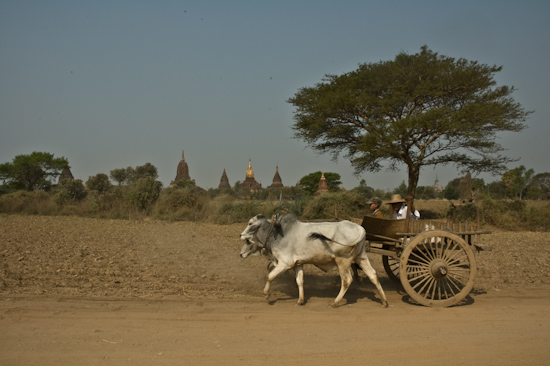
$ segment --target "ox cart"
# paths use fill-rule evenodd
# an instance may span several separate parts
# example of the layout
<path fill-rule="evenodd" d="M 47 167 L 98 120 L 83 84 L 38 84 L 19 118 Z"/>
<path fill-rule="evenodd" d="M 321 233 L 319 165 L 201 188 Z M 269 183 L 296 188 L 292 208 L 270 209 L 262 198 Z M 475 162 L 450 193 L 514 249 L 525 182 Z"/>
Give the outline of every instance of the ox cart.
<path fill-rule="evenodd" d="M 465 298 L 473 287 L 477 271 L 475 253 L 490 248 L 481 246 L 479 241 L 480 235 L 491 233 L 482 230 L 478 216 L 477 224 L 444 222 L 432 220 L 389 220 L 365 216 L 362 223 L 367 233 L 367 239 L 370 243 L 370 253 L 381 254 L 384 268 L 391 280 L 401 283 L 407 294 L 419 304 L 432 307 L 447 307 L 456 304 Z"/>

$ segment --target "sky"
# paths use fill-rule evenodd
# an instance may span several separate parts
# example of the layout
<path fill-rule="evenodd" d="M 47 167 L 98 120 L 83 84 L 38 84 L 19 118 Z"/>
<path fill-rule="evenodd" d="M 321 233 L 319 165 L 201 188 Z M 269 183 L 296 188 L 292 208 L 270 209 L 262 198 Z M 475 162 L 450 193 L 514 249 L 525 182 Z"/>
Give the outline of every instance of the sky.
<path fill-rule="evenodd" d="M 347 1 L 299 0 L 285 1 L 140 1 L 56 1 L 0 0 L 0 163 L 11 162 L 15 156 L 41 150 L 68 159 L 74 178 L 83 180 L 100 173 L 108 174 L 111 170 L 150 163 L 158 168 L 159 178 L 166 188 L 174 178 L 183 150 L 192 180 L 205 189 L 218 187 L 224 168 L 231 184 L 244 180 L 250 159 L 257 181 L 269 187 L 277 166 L 284 185 L 295 185 L 302 176 L 319 171 L 339 173 L 344 188 L 355 188 L 363 178 L 370 187 L 392 190 L 408 179 L 405 165 L 397 172 L 364 173 L 356 177 L 349 161 L 342 157 L 333 162 L 330 155 L 319 155 L 293 136 L 293 106 L 286 101 L 302 88 L 316 85 L 328 74 L 339 75 L 358 69 L 359 64 L 391 60 L 401 52 L 416 54 L 423 45 L 442 55 L 504 67 L 495 77 L 497 84 L 516 87 L 513 98 L 531 113 L 525 131 L 497 135 L 507 157 L 520 159 L 509 165 L 510 169 L 523 165 L 538 173 L 549 172 L 550 102 L 550 39 L 550 1 Z M 452 166 L 422 169 L 419 185 L 432 185 L 437 177 L 442 185 L 463 175 Z M 501 176 L 480 175 L 487 182 L 499 180 Z"/>

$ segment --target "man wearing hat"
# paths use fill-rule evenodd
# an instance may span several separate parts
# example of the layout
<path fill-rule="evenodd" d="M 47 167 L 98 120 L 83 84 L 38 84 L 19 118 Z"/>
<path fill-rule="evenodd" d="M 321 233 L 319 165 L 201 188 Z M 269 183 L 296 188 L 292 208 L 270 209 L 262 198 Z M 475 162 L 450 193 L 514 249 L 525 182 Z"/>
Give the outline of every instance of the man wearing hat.
<path fill-rule="evenodd" d="M 383 219 L 384 217 L 383 213 L 380 209 L 380 208 L 382 204 L 382 200 L 378 197 L 374 197 L 369 201 L 370 205 L 369 207 L 372 212 L 372 216 L 376 218 L 380 218 Z"/>
<path fill-rule="evenodd" d="M 400 194 L 394 194 L 391 198 L 390 202 L 387 203 L 392 206 L 393 214 L 393 218 L 398 220 L 401 219 L 405 219 L 407 214 L 407 205 L 404 205 L 405 201 L 410 207 L 410 218 L 415 219 L 420 219 L 420 214 L 414 207 L 413 203 L 412 196 L 407 196 L 405 200 L 401 198 Z"/>

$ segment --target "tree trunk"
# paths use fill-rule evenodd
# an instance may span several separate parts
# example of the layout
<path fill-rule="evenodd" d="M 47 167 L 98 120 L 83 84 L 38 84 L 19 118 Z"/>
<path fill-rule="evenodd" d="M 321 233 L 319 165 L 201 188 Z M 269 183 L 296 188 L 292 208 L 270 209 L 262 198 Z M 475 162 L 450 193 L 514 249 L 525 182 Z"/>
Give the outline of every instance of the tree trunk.
<path fill-rule="evenodd" d="M 419 175 L 420 169 L 416 167 L 412 166 L 408 166 L 408 182 L 407 195 L 409 195 L 413 197 L 414 198 L 417 186 L 419 179 Z"/>

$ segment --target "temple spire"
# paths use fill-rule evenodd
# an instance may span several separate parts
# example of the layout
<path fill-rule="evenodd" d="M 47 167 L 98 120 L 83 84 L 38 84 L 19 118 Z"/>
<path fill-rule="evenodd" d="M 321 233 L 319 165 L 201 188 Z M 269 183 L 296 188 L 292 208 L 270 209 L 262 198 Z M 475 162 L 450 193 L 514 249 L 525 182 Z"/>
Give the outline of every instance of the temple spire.
<path fill-rule="evenodd" d="M 318 188 L 314 195 L 315 196 L 320 195 L 318 194 L 328 193 L 329 191 L 327 182 L 323 171 L 320 179 Z"/>
<path fill-rule="evenodd" d="M 231 189 L 226 172 L 225 168 L 222 175 L 222 176 L 220 180 L 220 185 L 219 183 L 218 189 L 222 190 L 223 189 Z"/>
<path fill-rule="evenodd" d="M 262 190 L 261 181 L 259 184 L 255 179 L 253 170 L 251 166 L 251 159 L 249 159 L 249 163 L 248 168 L 246 172 L 246 177 L 244 181 L 240 183 L 240 187 L 246 188 L 252 192 L 260 191 Z"/>
<path fill-rule="evenodd" d="M 278 165 L 276 166 L 276 170 L 272 183 L 272 185 L 267 188 L 279 188 L 283 187 L 282 179 L 281 178 L 278 171 Z"/>
<path fill-rule="evenodd" d="M 246 177 L 249 178 L 254 178 L 254 174 L 253 170 L 251 166 L 251 159 L 249 159 L 249 163 L 248 168 L 246 172 Z"/>

